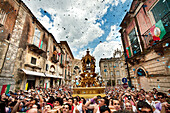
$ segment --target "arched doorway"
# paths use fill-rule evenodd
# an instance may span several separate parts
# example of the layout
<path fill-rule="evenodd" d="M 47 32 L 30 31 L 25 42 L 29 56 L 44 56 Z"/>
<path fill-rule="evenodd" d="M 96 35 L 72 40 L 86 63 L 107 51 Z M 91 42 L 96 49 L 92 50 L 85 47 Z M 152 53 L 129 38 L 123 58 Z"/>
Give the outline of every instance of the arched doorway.
<path fill-rule="evenodd" d="M 147 74 L 144 68 L 140 67 L 137 69 L 137 75 L 139 88 L 142 89 L 147 90 L 145 91 L 149 90 L 149 86 L 148 88 L 149 84 L 147 76 Z"/>

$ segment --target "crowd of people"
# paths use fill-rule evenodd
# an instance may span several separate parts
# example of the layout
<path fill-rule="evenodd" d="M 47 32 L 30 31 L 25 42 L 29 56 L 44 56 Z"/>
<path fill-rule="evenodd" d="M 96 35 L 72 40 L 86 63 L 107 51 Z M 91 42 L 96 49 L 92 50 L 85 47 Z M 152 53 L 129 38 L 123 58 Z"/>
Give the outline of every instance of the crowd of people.
<path fill-rule="evenodd" d="M 10 93 L 6 94 L 5 93 L 0 96 L 0 113 L 55 113 L 170 113 L 170 89 L 168 94 L 161 92 L 157 91 L 156 87 L 151 91 L 146 92 L 144 89 L 138 90 L 134 89 L 136 88 L 131 88 L 125 89 L 121 87 L 107 87 L 105 90 L 106 97 L 102 97 L 99 95 L 89 99 L 82 97 L 77 96 L 75 97 L 72 96 L 72 90 L 70 87 L 60 86 L 60 87 L 44 89 L 45 88 L 41 88 L 29 89 L 28 91 L 24 91 L 20 90 L 16 92 L 9 91 L 9 92 Z"/>

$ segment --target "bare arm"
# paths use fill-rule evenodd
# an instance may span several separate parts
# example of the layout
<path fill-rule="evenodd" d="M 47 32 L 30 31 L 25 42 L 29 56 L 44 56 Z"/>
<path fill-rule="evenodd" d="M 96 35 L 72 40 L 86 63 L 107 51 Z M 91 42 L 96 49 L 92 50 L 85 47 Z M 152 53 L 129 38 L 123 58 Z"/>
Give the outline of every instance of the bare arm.
<path fill-rule="evenodd" d="M 19 107 L 19 105 L 21 101 L 19 100 L 18 100 L 11 113 L 16 113 Z"/>

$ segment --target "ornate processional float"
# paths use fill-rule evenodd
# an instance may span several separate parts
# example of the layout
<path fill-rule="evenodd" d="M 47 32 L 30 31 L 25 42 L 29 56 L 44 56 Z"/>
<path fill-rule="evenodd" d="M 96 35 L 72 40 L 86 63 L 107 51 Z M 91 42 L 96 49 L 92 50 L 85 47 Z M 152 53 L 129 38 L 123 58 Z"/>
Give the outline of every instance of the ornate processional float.
<path fill-rule="evenodd" d="M 81 73 L 79 77 L 76 77 L 73 88 L 73 96 L 77 96 L 77 95 L 81 97 L 90 98 L 91 98 L 98 95 L 105 96 L 104 91 L 105 87 L 104 82 L 102 78 L 102 77 L 95 73 L 95 58 L 89 54 L 89 50 L 87 48 L 87 51 L 86 56 L 82 57 L 81 62 L 82 60 L 82 67 L 83 73 Z"/>

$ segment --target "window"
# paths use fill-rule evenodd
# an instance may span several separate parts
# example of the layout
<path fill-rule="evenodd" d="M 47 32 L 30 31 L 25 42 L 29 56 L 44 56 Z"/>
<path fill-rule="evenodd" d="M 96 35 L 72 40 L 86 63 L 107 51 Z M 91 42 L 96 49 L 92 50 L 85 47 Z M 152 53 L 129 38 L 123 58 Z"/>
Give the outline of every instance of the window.
<path fill-rule="evenodd" d="M 61 53 L 61 65 L 62 63 L 62 59 L 63 55 Z"/>
<path fill-rule="evenodd" d="M 53 47 L 53 51 L 56 51 L 56 47 L 54 45 Z"/>
<path fill-rule="evenodd" d="M 46 66 L 46 71 L 48 71 L 48 67 L 49 68 L 47 63 Z"/>
<path fill-rule="evenodd" d="M 33 44 L 35 44 L 38 48 L 40 44 L 41 47 L 40 40 L 41 42 L 40 38 L 40 35 L 41 33 L 39 29 L 37 28 L 35 28 L 34 37 Z"/>
<path fill-rule="evenodd" d="M 67 52 L 66 54 L 66 62 L 67 60 Z"/>
<path fill-rule="evenodd" d="M 36 58 L 32 57 L 31 58 L 31 63 L 36 65 Z"/>
<path fill-rule="evenodd" d="M 115 65 L 117 67 L 120 65 L 116 62 Z"/>
<path fill-rule="evenodd" d="M 151 10 L 155 19 L 156 23 L 164 17 L 170 10 L 170 4 L 168 4 L 168 0 L 159 0 L 159 2 L 151 9 L 153 10 Z"/>
<path fill-rule="evenodd" d="M 107 63 L 104 63 L 104 67 L 107 67 Z"/>
<path fill-rule="evenodd" d="M 116 71 L 116 75 L 119 76 L 120 74 L 120 72 L 118 71 Z"/>
<path fill-rule="evenodd" d="M 111 70 L 110 75 L 113 76 L 113 71 L 112 72 Z"/>
<path fill-rule="evenodd" d="M 6 12 L 4 10 L 0 9 L 0 24 L 4 25 L 6 20 L 7 16 Z"/>
<path fill-rule="evenodd" d="M 108 76 L 108 74 L 109 73 L 105 72 L 105 75 Z"/>
<path fill-rule="evenodd" d="M 65 78 L 66 80 L 66 75 L 67 71 L 65 69 Z"/>
<path fill-rule="evenodd" d="M 123 66 L 123 62 L 121 62 L 121 66 Z"/>
<path fill-rule="evenodd" d="M 109 63 L 109 66 L 112 67 L 112 63 Z"/>
<path fill-rule="evenodd" d="M 141 51 L 140 48 L 140 47 L 136 33 L 135 28 L 129 33 L 129 37 L 131 45 L 131 46 L 133 53 L 134 54 L 135 54 Z"/>

